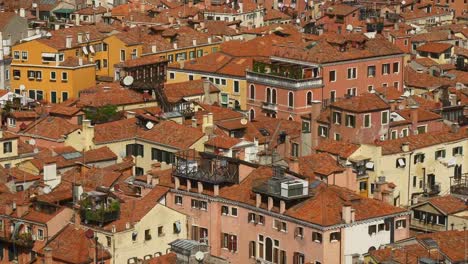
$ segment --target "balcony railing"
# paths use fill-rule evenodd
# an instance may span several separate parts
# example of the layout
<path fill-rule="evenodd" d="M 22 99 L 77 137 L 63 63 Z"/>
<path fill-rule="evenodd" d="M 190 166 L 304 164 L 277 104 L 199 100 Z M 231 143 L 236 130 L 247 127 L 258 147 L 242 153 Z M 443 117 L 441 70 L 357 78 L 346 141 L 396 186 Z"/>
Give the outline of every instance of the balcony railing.
<path fill-rule="evenodd" d="M 297 79 L 290 78 L 266 73 L 261 73 L 250 71 L 246 71 L 246 77 L 249 82 L 257 83 L 275 87 L 285 88 L 293 90 L 298 90 L 312 88 L 318 88 L 323 86 L 322 78 Z"/>
<path fill-rule="evenodd" d="M 464 196 L 468 196 L 468 174 L 464 174 L 458 177 L 450 177 L 450 190 L 451 194 Z"/>
<path fill-rule="evenodd" d="M 95 223 L 102 224 L 111 222 L 119 219 L 120 213 L 120 205 L 118 201 L 114 201 L 110 203 L 104 203 L 97 205 L 92 201 L 92 197 L 88 197 L 81 201 L 80 215 L 83 220 L 87 223 Z"/>
<path fill-rule="evenodd" d="M 433 184 L 428 186 L 427 190 L 426 188 L 426 193 L 430 195 L 436 195 L 440 193 L 441 189 L 441 184 L 439 183 L 435 183 Z"/>
<path fill-rule="evenodd" d="M 272 111 L 277 111 L 278 109 L 278 108 L 277 104 L 267 102 L 263 102 L 262 107 L 262 109 Z"/>

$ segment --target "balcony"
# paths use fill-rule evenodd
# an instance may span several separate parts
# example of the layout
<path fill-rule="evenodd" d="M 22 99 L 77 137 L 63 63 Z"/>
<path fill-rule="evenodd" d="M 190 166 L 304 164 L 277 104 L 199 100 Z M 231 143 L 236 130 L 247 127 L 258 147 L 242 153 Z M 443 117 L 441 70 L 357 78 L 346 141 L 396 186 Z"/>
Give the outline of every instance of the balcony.
<path fill-rule="evenodd" d="M 270 111 L 272 111 L 276 112 L 278 109 L 278 105 L 273 103 L 265 102 L 263 102 L 262 107 L 262 109 Z"/>
<path fill-rule="evenodd" d="M 80 215 L 86 224 L 95 223 L 101 225 L 114 221 L 119 219 L 120 213 L 120 203 L 116 200 L 108 199 L 107 194 L 93 191 L 94 192 L 87 193 L 85 198 L 80 202 Z"/>
<path fill-rule="evenodd" d="M 451 194 L 466 197 L 468 197 L 468 174 L 464 174 L 458 177 L 450 177 L 450 190 Z"/>
<path fill-rule="evenodd" d="M 22 234 L 18 234 L 16 237 L 12 238 L 13 243 L 21 247 L 32 248 L 34 244 L 34 241 L 31 233 L 20 233 Z"/>
<path fill-rule="evenodd" d="M 247 81 L 249 82 L 261 84 L 268 86 L 290 89 L 291 90 L 299 90 L 313 88 L 319 88 L 323 86 L 322 78 L 307 78 L 303 79 L 299 78 L 293 78 L 276 75 L 269 73 L 262 73 L 251 71 L 247 71 L 246 74 Z"/>
<path fill-rule="evenodd" d="M 436 195 L 440 193 L 441 189 L 441 183 L 435 183 L 433 184 L 428 186 L 426 189 L 425 193 L 430 196 Z"/>

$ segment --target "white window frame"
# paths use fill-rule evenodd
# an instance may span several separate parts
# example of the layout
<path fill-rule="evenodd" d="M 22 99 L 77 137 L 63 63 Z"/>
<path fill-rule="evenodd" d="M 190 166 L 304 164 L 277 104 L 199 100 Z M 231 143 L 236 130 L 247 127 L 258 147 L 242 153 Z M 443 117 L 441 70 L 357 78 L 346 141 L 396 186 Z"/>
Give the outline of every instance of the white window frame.
<path fill-rule="evenodd" d="M 389 124 L 390 120 L 389 120 L 390 118 L 389 111 L 387 110 L 383 111 L 381 113 L 381 123 L 382 125 L 386 125 Z M 385 112 L 387 117 L 387 121 L 385 124 L 383 118 L 384 114 Z"/>
<path fill-rule="evenodd" d="M 363 127 L 366 128 L 371 128 L 372 126 L 372 121 L 371 114 L 364 114 L 363 117 Z M 369 118 L 369 126 L 366 126 L 366 121 L 365 123 L 366 117 L 367 115 Z"/>
<path fill-rule="evenodd" d="M 337 71 L 335 70 L 330 70 L 329 73 L 329 82 L 336 82 L 337 80 Z M 334 79 L 332 80 L 330 80 L 331 71 L 332 72 L 334 72 Z"/>
<path fill-rule="evenodd" d="M 64 81 L 68 81 L 69 80 L 68 76 L 68 72 L 63 71 L 62 73 L 61 71 L 61 80 Z M 66 78 L 63 78 L 64 76 L 65 73 Z"/>
<path fill-rule="evenodd" d="M 350 80 L 357 79 L 358 74 L 357 69 L 357 67 L 351 67 L 347 68 L 347 79 Z M 350 78 L 350 73 L 351 73 L 351 77 Z M 351 72 L 350 71 L 351 69 Z"/>

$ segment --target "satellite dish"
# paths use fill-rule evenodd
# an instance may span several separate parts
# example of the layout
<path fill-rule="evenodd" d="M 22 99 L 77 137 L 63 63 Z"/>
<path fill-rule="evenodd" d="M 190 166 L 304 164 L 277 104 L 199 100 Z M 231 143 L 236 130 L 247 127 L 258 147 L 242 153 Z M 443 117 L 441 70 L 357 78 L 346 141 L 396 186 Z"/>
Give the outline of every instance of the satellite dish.
<path fill-rule="evenodd" d="M 35 138 L 34 140 L 33 138 L 29 140 L 29 144 L 31 145 L 35 145 L 36 143 Z"/>
<path fill-rule="evenodd" d="M 300 24 L 300 19 L 298 17 L 296 20 L 297 25 L 298 24 Z"/>
<path fill-rule="evenodd" d="M 50 186 L 46 186 L 43 188 L 43 192 L 46 194 L 49 194 L 51 191 L 51 187 Z"/>
<path fill-rule="evenodd" d="M 25 85 L 21 84 L 19 87 L 21 91 L 24 91 L 25 89 Z"/>
<path fill-rule="evenodd" d="M 200 262 L 201 261 L 204 259 L 204 253 L 200 251 L 199 251 L 195 253 L 195 259 Z"/>
<path fill-rule="evenodd" d="M 38 4 L 37 6 L 37 3 L 32 3 L 32 8 L 37 8 Z"/>
<path fill-rule="evenodd" d="M 240 121 L 240 122 L 242 125 L 246 125 L 248 122 L 249 121 L 245 118 L 242 118 Z"/>
<path fill-rule="evenodd" d="M 349 23 L 346 27 L 347 32 L 348 31 L 352 31 L 353 30 L 353 26 L 350 24 Z"/>
<path fill-rule="evenodd" d="M 35 154 L 39 153 L 39 149 L 37 147 L 33 149 L 33 153 Z"/>
<path fill-rule="evenodd" d="M 131 76 L 127 76 L 123 79 L 123 83 L 125 86 L 129 86 L 133 84 L 134 80 L 135 79 Z"/>
<path fill-rule="evenodd" d="M 410 92 L 409 91 L 405 91 L 403 94 L 404 97 L 409 97 L 410 96 Z"/>
<path fill-rule="evenodd" d="M 403 5 L 407 4 L 405 3 L 407 2 L 403 0 L 401 3 Z"/>
<path fill-rule="evenodd" d="M 153 123 L 149 121 L 149 122 L 146 123 L 146 128 L 150 130 L 154 127 L 154 124 Z"/>

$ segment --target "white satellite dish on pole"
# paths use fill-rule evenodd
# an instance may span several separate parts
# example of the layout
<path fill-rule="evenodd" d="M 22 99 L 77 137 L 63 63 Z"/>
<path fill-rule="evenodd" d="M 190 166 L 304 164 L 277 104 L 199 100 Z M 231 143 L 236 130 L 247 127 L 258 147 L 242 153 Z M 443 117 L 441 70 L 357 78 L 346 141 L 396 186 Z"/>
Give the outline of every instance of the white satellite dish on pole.
<path fill-rule="evenodd" d="M 133 84 L 134 80 L 135 79 L 131 76 L 126 76 L 125 78 L 124 76 L 123 83 L 125 86 L 129 86 Z"/>
<path fill-rule="evenodd" d="M 401 3 L 403 5 L 407 4 L 405 3 L 407 2 L 403 0 Z"/>
<path fill-rule="evenodd" d="M 30 145 L 35 145 L 36 143 L 36 142 L 34 138 L 32 138 L 28 141 Z"/>
<path fill-rule="evenodd" d="M 23 91 L 25 90 L 25 85 L 21 84 L 19 87 L 20 90 Z"/>
<path fill-rule="evenodd" d="M 43 188 L 43 192 L 46 194 L 49 194 L 51 191 L 51 187 L 50 186 L 46 186 Z"/>
<path fill-rule="evenodd" d="M 149 122 L 146 123 L 146 127 L 149 131 L 150 130 L 154 127 L 154 124 L 153 123 L 149 121 Z"/>
<path fill-rule="evenodd" d="M 200 251 L 199 251 L 195 253 L 195 259 L 199 262 L 201 262 L 204 258 L 204 253 Z"/>
<path fill-rule="evenodd" d="M 353 26 L 350 24 L 349 23 L 346 27 L 346 30 L 349 31 L 353 31 Z"/>
<path fill-rule="evenodd" d="M 242 118 L 240 121 L 240 122 L 242 125 L 246 125 L 248 122 L 249 121 L 245 118 Z"/>

